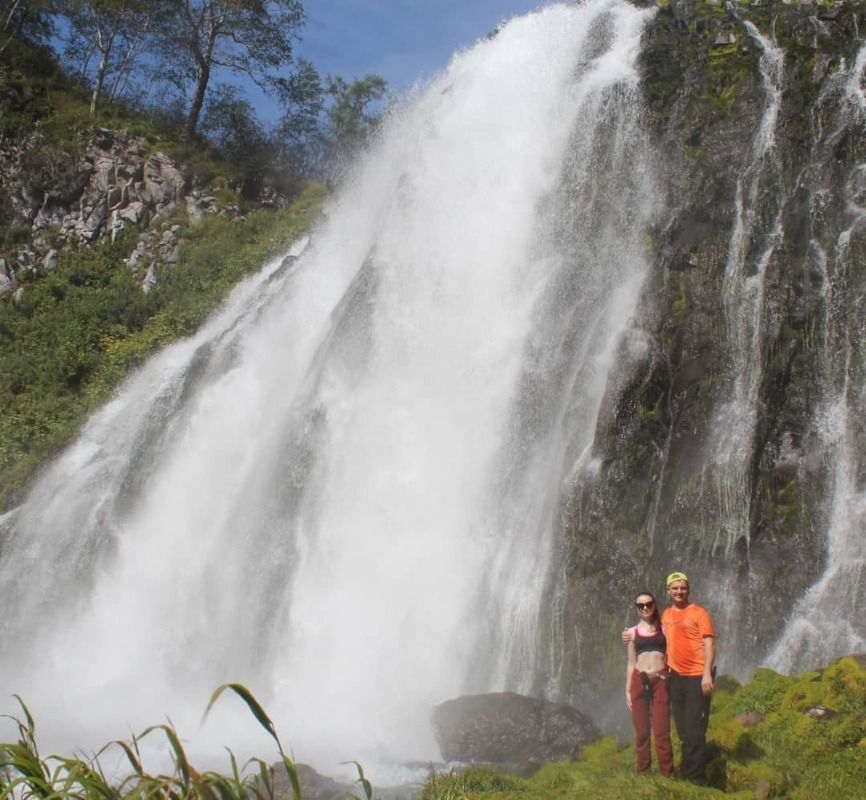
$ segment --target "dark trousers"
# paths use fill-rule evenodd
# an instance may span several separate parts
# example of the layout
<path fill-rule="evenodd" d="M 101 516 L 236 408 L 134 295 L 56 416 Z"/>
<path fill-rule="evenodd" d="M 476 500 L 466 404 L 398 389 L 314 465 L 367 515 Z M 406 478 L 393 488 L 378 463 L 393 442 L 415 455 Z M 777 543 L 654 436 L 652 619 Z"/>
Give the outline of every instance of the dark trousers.
<path fill-rule="evenodd" d="M 701 688 L 702 676 L 684 676 L 670 672 L 668 690 L 671 709 L 682 748 L 681 777 L 697 783 L 704 783 L 707 757 L 706 738 L 710 707 L 710 695 L 704 695 Z"/>
<path fill-rule="evenodd" d="M 632 704 L 632 718 L 635 731 L 636 769 L 639 774 L 649 772 L 651 765 L 651 754 L 650 741 L 651 733 L 654 740 L 659 770 L 661 774 L 669 777 L 673 775 L 673 755 L 670 737 L 670 719 L 668 693 L 666 675 L 651 674 L 647 676 L 649 686 L 648 691 L 642 682 L 641 673 L 635 670 L 630 678 L 629 693 Z"/>

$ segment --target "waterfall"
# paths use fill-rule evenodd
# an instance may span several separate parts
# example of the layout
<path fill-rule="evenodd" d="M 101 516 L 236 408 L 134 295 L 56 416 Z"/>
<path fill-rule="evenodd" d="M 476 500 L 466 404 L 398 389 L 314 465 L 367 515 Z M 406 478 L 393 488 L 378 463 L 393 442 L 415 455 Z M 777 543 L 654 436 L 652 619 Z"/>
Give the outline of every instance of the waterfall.
<path fill-rule="evenodd" d="M 796 603 L 779 639 L 766 662 L 772 667 L 786 672 L 824 666 L 830 659 L 866 649 L 866 536 L 866 461 L 863 456 L 866 437 L 861 414 L 866 398 L 864 331 L 866 286 L 850 247 L 852 234 L 866 224 L 866 163 L 858 163 L 849 171 L 843 192 L 843 228 L 827 246 L 812 240 L 823 281 L 824 304 L 821 357 L 823 398 L 815 413 L 813 425 L 830 478 L 826 507 L 826 565 L 820 577 Z M 829 153 L 845 135 L 860 137 L 866 120 L 866 97 L 862 88 L 866 66 L 866 43 L 862 43 L 855 62 L 848 70 L 840 70 L 821 102 L 833 108 L 836 124 L 823 132 L 820 143 Z"/>
<path fill-rule="evenodd" d="M 509 23 L 496 36 L 455 57 L 445 71 L 389 117 L 380 140 L 332 204 L 312 239 L 241 285 L 202 330 L 151 359 L 86 426 L 77 441 L 43 472 L 24 504 L 0 518 L 3 685 L 25 697 L 52 747 L 94 746 L 170 716 L 195 754 L 263 746 L 254 721 L 227 704 L 201 731 L 197 723 L 211 690 L 222 681 L 242 681 L 260 698 L 296 757 L 332 771 L 337 763 L 358 757 L 366 764 L 438 757 L 427 720 L 431 706 L 468 689 L 525 688 L 539 668 L 537 629 L 556 569 L 555 516 L 573 464 L 587 468 L 596 416 L 645 271 L 642 236 L 655 200 L 649 157 L 637 120 L 635 60 L 642 26 L 649 14 L 618 0 L 591 0 L 580 7 L 557 5 Z"/>
<path fill-rule="evenodd" d="M 719 407 L 714 427 L 720 437 L 713 445 L 715 474 L 722 521 L 713 545 L 729 556 L 736 542 L 749 539 L 751 511 L 751 488 L 749 484 L 762 374 L 765 315 L 765 279 L 767 267 L 782 237 L 782 204 L 779 189 L 780 168 L 775 143 L 775 128 L 781 102 L 784 53 L 747 21 L 743 24 L 761 50 L 759 65 L 766 101 L 761 121 L 753 141 L 750 162 L 738 182 L 734 201 L 735 219 L 731 234 L 723 284 L 723 308 L 731 361 L 730 373 L 732 384 L 727 401 Z"/>

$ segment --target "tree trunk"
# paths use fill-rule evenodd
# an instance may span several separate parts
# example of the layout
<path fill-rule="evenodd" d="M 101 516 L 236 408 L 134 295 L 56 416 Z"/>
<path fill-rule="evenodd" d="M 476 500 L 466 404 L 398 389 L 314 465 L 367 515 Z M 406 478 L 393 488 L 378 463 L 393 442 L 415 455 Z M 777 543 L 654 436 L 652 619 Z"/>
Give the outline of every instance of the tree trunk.
<path fill-rule="evenodd" d="M 195 92 L 191 104 L 185 131 L 187 139 L 192 139 L 195 135 L 210 76 L 209 67 L 205 65 L 200 65 L 197 75 Z"/>
<path fill-rule="evenodd" d="M 221 19 L 209 19 L 207 25 L 207 29 L 204 46 L 200 51 L 196 51 L 195 55 L 198 66 L 195 93 L 191 104 L 186 127 L 186 139 L 192 139 L 196 131 L 210 76 L 210 71 L 217 34 Z"/>
<path fill-rule="evenodd" d="M 97 101 L 101 93 L 108 65 L 109 56 L 114 38 L 112 33 L 105 43 L 105 45 L 100 47 L 100 59 L 96 73 L 90 107 L 90 117 L 93 118 L 96 112 Z"/>

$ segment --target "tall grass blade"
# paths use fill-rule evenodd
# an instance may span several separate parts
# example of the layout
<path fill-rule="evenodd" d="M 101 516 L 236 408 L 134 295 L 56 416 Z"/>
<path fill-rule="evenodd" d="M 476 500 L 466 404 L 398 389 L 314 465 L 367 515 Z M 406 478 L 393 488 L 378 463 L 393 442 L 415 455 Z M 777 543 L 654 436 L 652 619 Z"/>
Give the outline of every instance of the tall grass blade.
<path fill-rule="evenodd" d="M 258 763 L 259 769 L 259 775 L 261 783 L 265 788 L 268 800 L 273 800 L 274 796 L 271 769 L 262 759 L 253 759 Z"/>
<path fill-rule="evenodd" d="M 292 761 L 284 753 L 282 756 L 284 766 L 286 770 L 294 793 L 295 800 L 301 800 L 302 797 L 301 792 L 300 783 L 296 767 Z"/>
<path fill-rule="evenodd" d="M 178 739 L 175 730 L 169 725 L 155 725 L 149 727 L 142 732 L 138 738 L 142 738 L 147 735 L 156 730 L 162 731 L 165 735 L 173 752 L 176 765 L 180 774 L 181 789 L 188 790 L 190 781 L 190 769 L 185 752 Z"/>
<path fill-rule="evenodd" d="M 372 800 L 372 784 L 365 776 L 363 769 L 360 763 L 354 760 L 352 761 L 342 762 L 342 764 L 354 764 L 357 770 L 359 778 L 355 781 L 361 785 L 367 800 Z"/>
<path fill-rule="evenodd" d="M 122 740 L 113 740 L 102 748 L 97 755 L 97 757 L 107 750 L 111 746 L 115 745 L 121 748 L 125 754 L 135 774 L 140 777 L 144 774 L 143 770 L 137 750 L 133 750 L 128 743 Z"/>
<path fill-rule="evenodd" d="M 232 684 L 224 684 L 218 687 L 213 693 L 208 703 L 203 716 L 204 721 L 216 701 L 226 689 L 231 690 L 241 698 L 259 722 L 272 737 L 276 741 L 281 753 L 282 749 L 274 725 L 272 721 L 249 690 L 241 684 L 234 683 Z"/>
<path fill-rule="evenodd" d="M 17 700 L 25 716 L 27 723 L 27 729 L 31 734 L 35 732 L 35 722 L 27 706 L 23 700 L 17 693 L 12 696 Z"/>

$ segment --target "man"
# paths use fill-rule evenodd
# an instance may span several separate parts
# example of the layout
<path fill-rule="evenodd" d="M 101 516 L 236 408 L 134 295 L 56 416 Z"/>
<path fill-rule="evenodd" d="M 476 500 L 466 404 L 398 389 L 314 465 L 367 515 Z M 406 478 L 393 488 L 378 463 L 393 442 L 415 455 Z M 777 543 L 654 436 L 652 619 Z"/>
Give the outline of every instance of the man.
<path fill-rule="evenodd" d="M 670 670 L 668 689 L 671 710 L 682 746 L 681 776 L 696 783 L 704 783 L 707 757 L 706 734 L 709 716 L 710 698 L 714 688 L 715 634 L 710 614 L 700 605 L 689 602 L 689 584 L 687 576 L 681 572 L 674 572 L 667 576 L 666 585 L 672 604 L 662 614 L 662 627 L 667 640 L 667 660 Z M 623 632 L 624 642 L 632 637 Z"/>

